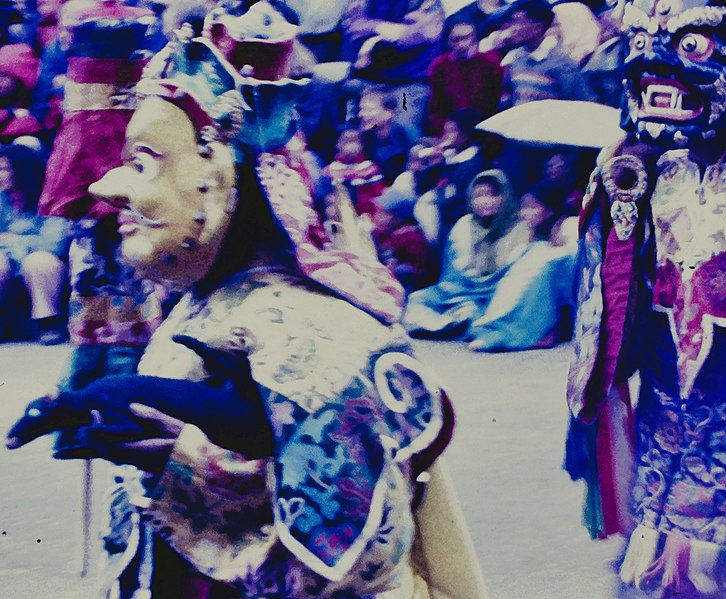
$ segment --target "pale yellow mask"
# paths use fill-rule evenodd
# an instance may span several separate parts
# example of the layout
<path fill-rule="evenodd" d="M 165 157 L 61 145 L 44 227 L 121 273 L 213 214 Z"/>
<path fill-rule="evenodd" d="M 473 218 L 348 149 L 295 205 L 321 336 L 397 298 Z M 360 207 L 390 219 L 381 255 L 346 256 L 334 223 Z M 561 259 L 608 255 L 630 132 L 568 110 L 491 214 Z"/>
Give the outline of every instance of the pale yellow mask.
<path fill-rule="evenodd" d="M 122 166 L 110 171 L 100 180 L 90 186 L 89 191 L 98 198 L 120 208 L 119 218 L 122 258 L 142 276 L 176 289 L 185 289 L 204 278 L 214 263 L 236 206 L 236 190 L 235 167 L 231 148 L 220 142 L 207 143 L 206 151 L 200 151 L 196 132 L 190 120 L 182 110 L 169 102 L 157 97 L 148 97 L 141 102 L 127 129 Z"/>

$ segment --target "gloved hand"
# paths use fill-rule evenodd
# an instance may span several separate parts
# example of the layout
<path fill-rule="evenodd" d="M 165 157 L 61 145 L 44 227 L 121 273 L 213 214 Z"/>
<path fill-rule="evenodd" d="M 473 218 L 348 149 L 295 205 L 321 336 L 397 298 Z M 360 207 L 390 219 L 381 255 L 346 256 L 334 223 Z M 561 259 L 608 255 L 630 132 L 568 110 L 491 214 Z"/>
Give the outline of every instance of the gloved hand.
<path fill-rule="evenodd" d="M 58 459 L 85 459 L 100 458 L 119 464 L 131 464 L 147 472 L 156 474 L 160 472 L 168 460 L 175 443 L 185 424 L 180 420 L 151 407 L 133 403 L 129 407 L 130 414 L 144 422 L 144 430 L 155 430 L 147 438 L 139 438 L 138 434 L 131 433 L 126 426 L 104 425 L 98 412 L 92 411 L 94 424 L 77 429 L 72 437 L 75 444 L 55 449 L 53 456 Z"/>
<path fill-rule="evenodd" d="M 99 450 L 95 444 L 113 439 L 126 443 L 155 439 L 166 439 L 175 428 L 165 416 L 178 422 L 195 424 L 217 445 L 255 458 L 271 455 L 273 448 L 272 434 L 254 382 L 251 377 L 248 364 L 193 339 L 179 337 L 179 341 L 203 357 L 207 372 L 215 374 L 206 383 L 139 375 L 122 375 L 102 377 L 78 391 L 66 391 L 30 402 L 23 416 L 13 426 L 8 435 L 7 447 L 11 449 L 19 447 L 41 436 L 57 431 L 64 431 L 57 451 L 74 450 L 73 457 L 80 457 L 81 447 L 89 447 L 89 457 L 95 457 Z M 154 409 L 154 413 L 144 412 L 142 416 L 130 409 L 131 404 L 143 404 Z"/>

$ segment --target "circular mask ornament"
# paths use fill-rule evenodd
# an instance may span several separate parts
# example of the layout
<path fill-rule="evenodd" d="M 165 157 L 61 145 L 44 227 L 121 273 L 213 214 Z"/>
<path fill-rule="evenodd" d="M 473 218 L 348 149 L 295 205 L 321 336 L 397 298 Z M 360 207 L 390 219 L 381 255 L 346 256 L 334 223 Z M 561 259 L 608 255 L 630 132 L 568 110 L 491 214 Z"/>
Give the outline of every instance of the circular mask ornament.
<path fill-rule="evenodd" d="M 617 237 L 621 241 L 627 241 L 632 235 L 638 220 L 638 213 L 637 202 L 645 193 L 648 183 L 647 173 L 641 160 L 633 155 L 625 154 L 611 159 L 603 165 L 602 172 L 603 185 L 611 202 L 611 216 Z"/>

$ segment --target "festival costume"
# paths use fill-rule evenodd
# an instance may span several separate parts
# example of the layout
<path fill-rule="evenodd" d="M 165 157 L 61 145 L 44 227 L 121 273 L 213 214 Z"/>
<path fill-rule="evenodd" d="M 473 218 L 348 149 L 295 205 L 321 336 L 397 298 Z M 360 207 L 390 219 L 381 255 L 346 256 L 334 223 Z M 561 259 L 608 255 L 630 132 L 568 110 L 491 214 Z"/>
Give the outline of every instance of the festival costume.
<path fill-rule="evenodd" d="M 189 290 L 154 335 L 139 366 L 139 374 L 203 381 L 213 375 L 198 354 L 174 341 L 179 334 L 226 354 L 249 372 L 259 397 L 240 400 L 262 401 L 275 441 L 274 458 L 251 459 L 211 444 L 199 428 L 185 426 L 160 476 L 151 478 L 128 466 L 118 474 L 123 483 L 111 493 L 111 523 L 103 540 L 110 557 L 107 582 L 111 597 L 148 597 L 152 592 L 171 593 L 180 584 L 178 597 L 373 598 L 429 597 L 426 582 L 409 567 L 415 527 L 411 506 L 416 477 L 441 453 L 452 432 L 453 414 L 439 385 L 411 355 L 405 335 L 394 323 L 400 316 L 403 291 L 383 265 L 351 251 L 335 250 L 322 234 L 293 132 L 274 143 L 269 135 L 281 132 L 272 126 L 289 110 L 286 96 L 298 83 L 285 79 L 270 82 L 241 74 L 209 39 L 188 40 L 182 36 L 154 58 L 139 89 L 144 98 L 127 132 L 127 142 L 135 149 L 124 165 L 109 172 L 90 189 L 96 196 L 114 197 L 131 175 L 135 181 L 122 214 L 122 254 L 142 272 L 155 270 L 164 280 L 186 284 Z M 263 194 L 288 248 L 267 264 L 214 278 L 216 263 L 210 248 L 224 252 L 219 236 L 254 194 Z M 183 161 L 203 176 L 203 184 L 175 199 L 154 182 L 174 185 L 167 172 L 183 175 L 173 148 L 190 148 Z M 236 169 L 252 168 L 255 180 L 237 191 L 239 181 L 229 182 L 233 156 Z M 245 100 L 258 98 L 255 86 L 277 90 L 254 108 Z M 162 220 L 165 200 L 177 214 L 172 224 Z M 157 228 L 166 236 L 151 249 L 143 240 L 155 238 Z M 483 597 L 482 587 L 458 597 Z M 159 133 L 144 124 L 154 115 Z M 144 225 L 139 214 L 159 224 Z M 166 127 L 179 135 L 169 140 Z M 155 143 L 165 149 L 156 156 Z M 235 237 L 225 243 L 244 243 Z"/>
<path fill-rule="evenodd" d="M 531 230 L 522 222 L 516 223 L 517 205 L 510 190 L 497 218 L 507 217 L 507 224 L 495 235 L 491 234 L 492 227 L 484 227 L 472 213 L 462 217 L 450 232 L 444 253 L 441 277 L 437 284 L 411 294 L 403 323 L 408 331 L 415 335 L 460 339 L 471 342 L 472 350 L 502 350 L 525 349 L 553 343 L 561 307 L 569 303 L 568 288 L 572 278 L 573 257 L 567 249 L 554 247 L 546 242 L 530 242 Z M 499 171 L 486 171 L 473 180 L 472 188 L 480 182 L 496 178 L 503 181 Z"/>
<path fill-rule="evenodd" d="M 133 88 L 139 79 L 147 59 L 143 52 L 146 33 L 153 20 L 153 12 L 112 1 L 69 3 L 63 10 L 62 25 L 70 40 L 67 50 L 67 67 L 62 124 L 48 162 L 45 182 L 39 205 L 39 214 L 63 217 L 74 221 L 74 239 L 70 249 L 69 260 L 72 291 L 69 309 L 69 334 L 75 348 L 66 384 L 72 387 L 80 387 L 97 377 L 109 372 L 132 372 L 143 347 L 162 318 L 160 304 L 153 284 L 140 278 L 116 259 L 119 238 L 116 219 L 117 208 L 95 199 L 88 191 L 89 185 L 120 164 L 125 130 L 133 111 L 135 99 Z"/>
<path fill-rule="evenodd" d="M 119 165 L 125 130 L 134 108 L 133 87 L 139 79 L 146 60 L 143 54 L 145 34 L 154 16 L 149 11 L 126 6 L 119 2 L 102 1 L 70 3 L 63 13 L 63 27 L 71 38 L 67 50 L 67 80 L 64 91 L 63 123 L 56 137 L 53 150 L 48 161 L 46 179 L 40 202 L 41 213 L 77 220 L 83 218 L 98 219 L 118 212 L 112 206 L 97 201 L 88 194 L 88 186 L 101 177 L 111 168 Z"/>
<path fill-rule="evenodd" d="M 626 62 L 626 106 L 623 123 L 630 134 L 620 145 L 602 152 L 588 188 L 581 224 L 580 278 L 573 359 L 567 398 L 573 415 L 568 441 L 566 467 L 573 478 L 587 481 L 585 522 L 592 536 L 631 535 L 619 575 L 625 582 L 669 596 L 720 597 L 726 592 L 726 523 L 724 519 L 726 448 L 723 324 L 726 320 L 724 273 L 724 139 L 723 118 L 726 80 L 724 40 L 721 34 L 726 8 L 697 1 L 674 3 L 662 1 L 628 3 L 624 17 L 631 49 Z M 641 379 L 637 406 L 629 398 L 627 380 L 637 370 Z"/>

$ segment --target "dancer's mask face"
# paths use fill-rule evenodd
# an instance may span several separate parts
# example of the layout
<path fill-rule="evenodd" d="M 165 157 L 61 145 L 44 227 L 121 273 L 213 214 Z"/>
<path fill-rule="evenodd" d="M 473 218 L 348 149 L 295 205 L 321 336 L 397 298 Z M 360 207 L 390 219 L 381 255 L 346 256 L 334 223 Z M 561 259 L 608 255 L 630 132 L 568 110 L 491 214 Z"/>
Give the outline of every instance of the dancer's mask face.
<path fill-rule="evenodd" d="M 215 141 L 206 147 L 212 152 L 201 152 L 195 129 L 186 114 L 179 108 L 160 98 L 151 97 L 142 101 L 127 127 L 123 158 L 123 165 L 110 171 L 88 189 L 93 195 L 120 208 L 119 219 L 122 257 L 143 276 L 176 289 L 185 289 L 204 278 L 214 263 L 236 205 L 235 168 L 231 148 Z"/>
<path fill-rule="evenodd" d="M 633 0 L 625 6 L 624 23 L 628 32 L 629 50 L 624 62 L 626 80 L 623 125 L 626 129 L 636 131 L 640 137 L 668 145 L 685 146 L 697 141 L 719 139 L 726 128 L 726 10 L 720 0 Z"/>

